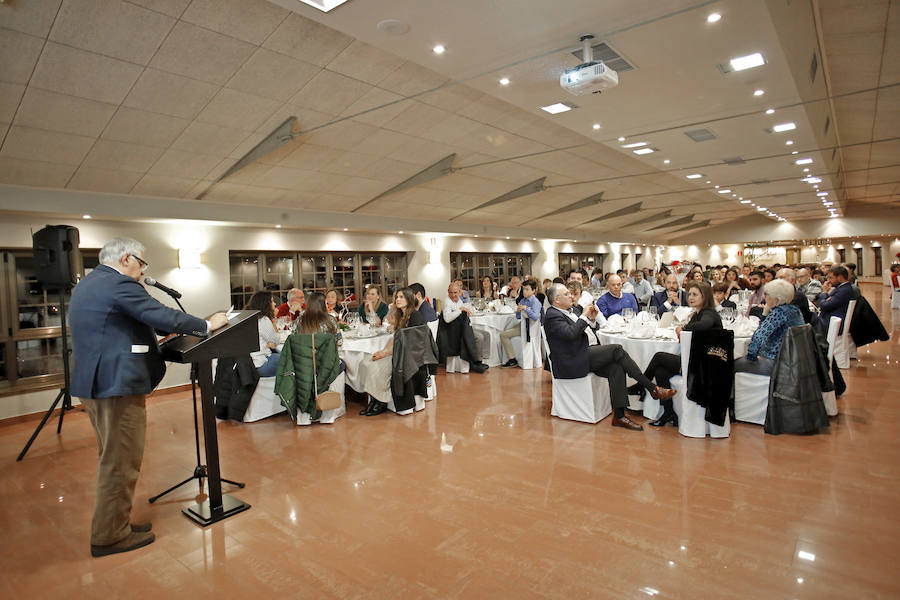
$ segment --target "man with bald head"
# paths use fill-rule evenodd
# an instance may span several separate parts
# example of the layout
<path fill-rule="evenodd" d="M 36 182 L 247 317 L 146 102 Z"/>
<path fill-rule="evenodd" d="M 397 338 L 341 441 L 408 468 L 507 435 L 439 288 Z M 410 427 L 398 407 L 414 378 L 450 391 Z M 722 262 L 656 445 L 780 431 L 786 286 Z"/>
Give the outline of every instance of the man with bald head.
<path fill-rule="evenodd" d="M 810 302 L 815 302 L 822 292 L 822 284 L 817 280 L 813 278 L 809 269 L 805 268 L 802 268 L 797 271 L 797 287 L 807 298 Z"/>
<path fill-rule="evenodd" d="M 680 287 L 676 276 L 670 273 L 666 278 L 665 283 L 666 289 L 653 295 L 650 300 L 650 306 L 656 306 L 658 314 L 662 314 L 668 311 L 673 310 L 679 306 L 687 306 L 687 299 L 684 291 Z"/>
<path fill-rule="evenodd" d="M 790 268 L 781 268 L 776 275 L 777 279 L 782 279 L 789 282 L 795 288 L 795 293 L 791 303 L 799 308 L 803 317 L 805 323 L 811 323 L 813 317 L 809 305 L 810 303 L 805 294 L 798 290 L 796 284 L 796 278 L 794 270 Z"/>
<path fill-rule="evenodd" d="M 463 302 L 460 296 L 460 287 L 452 281 L 448 287 L 447 294 L 442 303 L 437 343 L 441 352 L 444 356 L 459 356 L 470 363 L 470 370 L 481 374 L 489 368 L 483 361 L 484 355 L 490 352 L 490 336 L 488 332 L 481 330 L 476 331 L 472 326 L 469 317 L 473 310 L 472 306 Z"/>
<path fill-rule="evenodd" d="M 623 283 L 622 278 L 616 274 L 610 276 L 607 283 L 607 287 L 608 293 L 601 296 L 596 303 L 600 312 L 605 318 L 609 318 L 612 314 L 621 314 L 625 308 L 632 308 L 635 314 L 639 311 L 636 300 L 633 294 L 623 293 Z"/>

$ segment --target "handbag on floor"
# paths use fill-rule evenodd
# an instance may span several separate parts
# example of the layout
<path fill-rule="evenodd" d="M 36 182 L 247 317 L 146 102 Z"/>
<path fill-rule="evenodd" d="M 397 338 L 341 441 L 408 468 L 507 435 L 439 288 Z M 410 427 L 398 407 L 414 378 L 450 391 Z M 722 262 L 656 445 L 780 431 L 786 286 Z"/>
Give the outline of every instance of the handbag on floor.
<path fill-rule="evenodd" d="M 314 380 L 314 393 L 316 393 L 316 406 L 318 410 L 323 411 L 336 409 L 341 406 L 341 398 L 339 393 L 331 390 L 318 394 L 316 358 L 315 338 L 315 334 L 311 334 Z"/>

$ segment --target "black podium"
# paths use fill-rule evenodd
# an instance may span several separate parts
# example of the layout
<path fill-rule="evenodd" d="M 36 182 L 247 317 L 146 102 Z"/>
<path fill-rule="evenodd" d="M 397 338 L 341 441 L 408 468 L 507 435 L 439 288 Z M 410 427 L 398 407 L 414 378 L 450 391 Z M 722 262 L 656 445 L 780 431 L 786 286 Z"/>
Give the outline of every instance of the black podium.
<path fill-rule="evenodd" d="M 202 526 L 206 526 L 248 509 L 250 505 L 234 497 L 222 494 L 214 401 L 212 370 L 212 359 L 217 358 L 247 356 L 250 352 L 259 351 L 257 319 L 258 311 L 236 311 L 226 326 L 203 338 L 188 336 L 178 336 L 165 341 L 160 346 L 162 356 L 166 361 L 180 363 L 193 363 L 197 373 L 197 379 L 201 392 L 202 419 L 207 466 L 208 500 L 200 504 L 194 504 L 182 510 L 183 514 Z"/>

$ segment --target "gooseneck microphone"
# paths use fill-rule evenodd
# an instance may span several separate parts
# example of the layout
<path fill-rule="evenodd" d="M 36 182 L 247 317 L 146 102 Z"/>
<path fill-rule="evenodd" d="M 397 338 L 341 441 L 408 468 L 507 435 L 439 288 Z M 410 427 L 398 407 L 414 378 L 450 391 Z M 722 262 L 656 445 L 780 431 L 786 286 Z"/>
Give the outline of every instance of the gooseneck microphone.
<path fill-rule="evenodd" d="M 155 287 L 161 290 L 176 300 L 182 297 L 181 293 L 163 284 L 148 276 L 144 276 L 143 280 L 145 284 Z"/>

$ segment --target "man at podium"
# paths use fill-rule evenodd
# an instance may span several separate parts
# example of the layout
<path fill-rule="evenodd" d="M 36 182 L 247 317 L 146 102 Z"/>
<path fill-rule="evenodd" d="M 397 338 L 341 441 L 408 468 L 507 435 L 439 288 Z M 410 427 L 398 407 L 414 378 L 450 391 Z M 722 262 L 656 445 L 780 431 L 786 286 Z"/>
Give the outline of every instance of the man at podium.
<path fill-rule="evenodd" d="M 127 238 L 115 238 L 104 245 L 99 256 L 100 265 L 74 287 L 70 307 L 70 317 L 74 364 L 71 380 L 71 395 L 79 398 L 86 409 L 97 438 L 99 450 L 95 503 L 91 534 L 91 554 L 96 557 L 133 550 L 151 544 L 155 538 L 149 523 L 133 524 L 130 520 L 134 492 L 142 461 L 146 424 L 145 399 L 162 379 L 166 368 L 158 347 L 154 330 L 187 334 L 202 337 L 227 324 L 225 313 L 217 313 L 207 321 L 165 306 L 151 296 L 140 282 L 149 265 L 145 259 L 145 248 L 140 242 Z"/>

